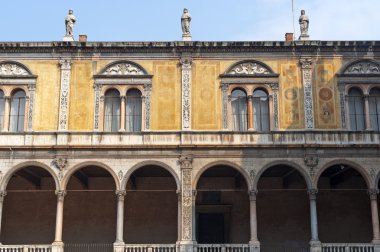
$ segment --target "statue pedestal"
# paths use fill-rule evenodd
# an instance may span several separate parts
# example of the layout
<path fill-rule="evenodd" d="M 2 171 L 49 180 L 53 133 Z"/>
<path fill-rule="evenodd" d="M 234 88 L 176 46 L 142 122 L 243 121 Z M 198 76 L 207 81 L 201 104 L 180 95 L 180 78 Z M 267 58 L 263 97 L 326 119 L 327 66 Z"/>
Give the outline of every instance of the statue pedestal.
<path fill-rule="evenodd" d="M 183 34 L 182 36 L 182 40 L 185 41 L 191 41 L 192 39 L 191 35 Z"/>
<path fill-rule="evenodd" d="M 299 36 L 299 40 L 302 40 L 300 41 L 305 40 L 309 40 L 310 36 L 306 34 L 302 34 Z"/>
<path fill-rule="evenodd" d="M 73 36 L 64 36 L 63 39 L 63 41 L 74 41 L 74 40 Z"/>

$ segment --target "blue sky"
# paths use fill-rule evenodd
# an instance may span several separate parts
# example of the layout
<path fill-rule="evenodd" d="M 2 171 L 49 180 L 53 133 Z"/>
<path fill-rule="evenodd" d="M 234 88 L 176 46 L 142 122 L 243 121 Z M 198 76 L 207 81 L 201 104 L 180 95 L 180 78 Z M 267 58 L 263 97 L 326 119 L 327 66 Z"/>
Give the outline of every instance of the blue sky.
<path fill-rule="evenodd" d="M 0 41 L 61 41 L 65 33 L 64 19 L 69 9 L 73 9 L 77 20 L 74 32 L 76 40 L 79 34 L 87 34 L 89 41 L 173 41 L 181 39 L 180 17 L 184 7 L 188 8 L 192 17 L 191 32 L 194 40 L 219 41 L 258 40 L 284 40 L 284 33 L 293 31 L 291 4 L 291 0 L 140 0 L 7 0 L 1 0 L 1 24 Z M 307 14 L 310 18 L 310 27 L 309 32 L 312 40 L 380 40 L 380 34 L 380 0 L 294 0 L 295 16 L 295 32 L 299 35 L 298 17 L 301 9 L 305 9 Z"/>

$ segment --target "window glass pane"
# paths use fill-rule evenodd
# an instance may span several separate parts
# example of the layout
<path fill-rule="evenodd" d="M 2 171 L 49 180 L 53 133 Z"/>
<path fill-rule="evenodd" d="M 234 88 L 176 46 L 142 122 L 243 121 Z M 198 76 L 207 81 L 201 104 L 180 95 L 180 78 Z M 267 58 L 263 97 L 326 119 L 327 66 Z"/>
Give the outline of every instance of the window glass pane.
<path fill-rule="evenodd" d="M 353 88 L 349 90 L 348 95 L 348 100 L 350 124 L 350 129 L 353 130 L 364 130 L 365 128 L 364 104 L 363 97 L 361 91 L 355 88 Z"/>
<path fill-rule="evenodd" d="M 0 131 L 2 131 L 3 130 L 4 122 L 5 104 L 4 93 L 1 89 L 0 91 Z"/>
<path fill-rule="evenodd" d="M 135 89 L 131 89 L 133 90 L 128 91 L 126 97 L 126 131 L 132 132 L 136 132 L 141 131 L 142 111 L 142 101 L 141 96 L 142 96 L 140 91 Z"/>
<path fill-rule="evenodd" d="M 371 127 L 373 130 L 380 131 L 380 89 L 373 89 L 370 91 L 369 100 L 369 107 L 370 119 Z"/>
<path fill-rule="evenodd" d="M 231 97 L 232 115 L 232 127 L 234 131 L 246 131 L 247 129 L 247 97 L 246 93 L 241 90 L 234 90 L 232 93 Z"/>
<path fill-rule="evenodd" d="M 24 127 L 25 109 L 25 99 L 26 97 L 25 92 L 20 90 L 14 93 L 11 99 L 10 118 L 10 120 L 9 131 L 14 132 L 20 132 L 24 131 Z"/>
<path fill-rule="evenodd" d="M 118 91 L 116 90 L 110 90 L 105 93 L 104 107 L 104 131 L 107 131 L 116 132 L 119 130 L 120 126 L 120 95 Z"/>
<path fill-rule="evenodd" d="M 252 109 L 253 117 L 253 126 L 255 130 L 260 131 L 269 131 L 269 101 L 268 96 L 266 92 L 262 90 L 256 90 L 253 94 L 253 99 L 252 103 L 253 107 Z"/>

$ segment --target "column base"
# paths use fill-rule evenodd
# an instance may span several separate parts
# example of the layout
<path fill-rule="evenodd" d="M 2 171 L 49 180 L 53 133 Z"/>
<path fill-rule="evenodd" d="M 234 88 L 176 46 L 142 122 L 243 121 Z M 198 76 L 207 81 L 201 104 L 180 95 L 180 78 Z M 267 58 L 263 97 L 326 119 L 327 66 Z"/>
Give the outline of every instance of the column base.
<path fill-rule="evenodd" d="M 260 252 L 260 242 L 257 240 L 253 241 L 249 241 L 250 252 Z"/>
<path fill-rule="evenodd" d="M 179 248 L 179 252 L 192 252 L 196 251 L 195 246 L 198 243 L 195 241 L 180 241 L 178 242 Z"/>
<path fill-rule="evenodd" d="M 52 244 L 52 252 L 64 252 L 64 243 L 61 241 L 54 241 Z"/>
<path fill-rule="evenodd" d="M 125 244 L 123 241 L 116 241 L 115 243 L 114 241 L 113 247 L 113 251 L 116 252 L 124 252 Z"/>
<path fill-rule="evenodd" d="M 310 252 L 322 252 L 322 243 L 318 240 L 312 240 L 309 242 L 310 248 Z"/>

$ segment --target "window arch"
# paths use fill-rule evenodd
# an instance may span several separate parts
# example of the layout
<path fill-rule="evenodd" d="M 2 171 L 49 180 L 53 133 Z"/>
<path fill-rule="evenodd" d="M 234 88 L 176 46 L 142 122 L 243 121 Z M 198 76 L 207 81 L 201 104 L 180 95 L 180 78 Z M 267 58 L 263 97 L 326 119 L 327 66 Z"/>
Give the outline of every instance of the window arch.
<path fill-rule="evenodd" d="M 17 90 L 19 91 L 14 92 L 11 98 L 10 119 L 9 131 L 14 132 L 23 132 L 24 130 L 25 111 L 26 97 L 25 91 L 21 90 Z"/>
<path fill-rule="evenodd" d="M 105 93 L 104 106 L 104 131 L 117 132 L 120 128 L 120 103 L 121 105 L 120 96 L 120 92 L 115 89 L 110 89 Z"/>
<path fill-rule="evenodd" d="M 258 89 L 253 92 L 252 102 L 253 124 L 253 128 L 258 131 L 269 131 L 270 127 L 269 120 L 269 96 L 264 90 Z"/>
<path fill-rule="evenodd" d="M 246 131 L 247 129 L 248 120 L 247 119 L 248 115 L 247 110 L 247 95 L 243 90 L 239 89 L 236 89 L 232 91 L 231 97 L 232 119 L 232 127 L 234 131 Z"/>
<path fill-rule="evenodd" d="M 350 129 L 356 131 L 364 130 L 365 128 L 365 120 L 364 107 L 363 94 L 361 90 L 357 88 L 351 88 L 348 92 L 348 101 L 349 117 Z"/>
<path fill-rule="evenodd" d="M 5 98 L 4 93 L 1 89 L 0 92 L 0 131 L 2 131 L 4 127 L 4 122 L 5 106 Z"/>
<path fill-rule="evenodd" d="M 370 124 L 372 129 L 378 131 L 380 131 L 380 89 L 378 88 L 374 88 L 373 90 L 372 88 L 369 94 L 369 108 Z"/>
<path fill-rule="evenodd" d="M 126 131 L 131 132 L 136 132 L 141 131 L 142 113 L 142 96 L 141 92 L 137 89 L 132 89 L 127 92 L 126 99 Z"/>

